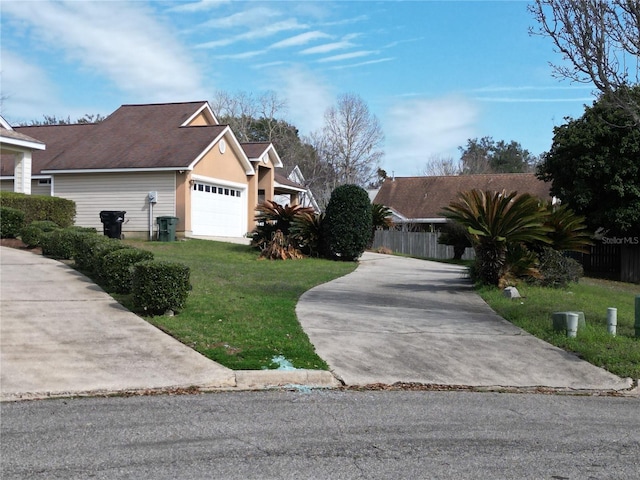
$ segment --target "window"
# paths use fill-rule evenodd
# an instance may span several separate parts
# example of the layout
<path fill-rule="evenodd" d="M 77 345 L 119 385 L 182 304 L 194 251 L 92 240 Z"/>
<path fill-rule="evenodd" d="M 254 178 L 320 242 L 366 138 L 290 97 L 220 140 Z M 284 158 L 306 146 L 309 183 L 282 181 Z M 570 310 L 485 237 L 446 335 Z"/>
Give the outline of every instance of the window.
<path fill-rule="evenodd" d="M 228 188 L 225 188 L 224 190 L 224 194 L 228 196 L 230 193 Z"/>
<path fill-rule="evenodd" d="M 209 192 L 208 193 L 211 191 L 211 187 L 208 185 L 206 185 L 205 188 L 205 192 Z"/>
<path fill-rule="evenodd" d="M 202 184 L 198 184 L 198 191 L 202 191 L 204 190 L 204 186 Z"/>
<path fill-rule="evenodd" d="M 39 179 L 38 182 L 39 185 L 51 185 L 51 179 Z"/>
<path fill-rule="evenodd" d="M 231 190 L 230 192 L 231 196 L 235 197 L 236 190 L 235 192 L 235 190 Z"/>

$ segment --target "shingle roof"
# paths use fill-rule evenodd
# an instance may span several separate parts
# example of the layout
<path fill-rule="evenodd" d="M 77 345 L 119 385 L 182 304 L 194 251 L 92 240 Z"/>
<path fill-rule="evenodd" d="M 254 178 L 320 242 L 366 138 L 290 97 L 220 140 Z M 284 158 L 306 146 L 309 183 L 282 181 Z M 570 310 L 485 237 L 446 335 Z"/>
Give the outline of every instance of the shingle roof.
<path fill-rule="evenodd" d="M 43 142 L 27 135 L 16 131 L 7 129 L 3 127 L 0 127 L 0 136 L 4 138 L 14 139 L 15 140 L 20 140 L 33 143 L 39 144 L 43 144 Z"/>
<path fill-rule="evenodd" d="M 72 143 L 83 137 L 87 133 L 96 125 L 93 124 L 76 124 L 72 125 L 53 125 L 22 127 L 14 127 L 14 132 L 34 137 L 46 144 L 46 150 L 32 152 L 32 175 L 38 175 L 44 167 L 63 151 Z M 3 154 L 1 165 L 1 176 L 12 176 L 14 173 L 14 162 L 9 160 L 9 156 Z"/>
<path fill-rule="evenodd" d="M 249 159 L 256 159 L 263 155 L 268 148 L 272 144 L 269 142 L 246 142 L 241 144 L 242 148 Z"/>
<path fill-rule="evenodd" d="M 223 125 L 181 127 L 205 102 L 187 102 L 179 103 L 140 105 L 123 105 L 99 124 L 26 127 L 15 129 L 42 140 L 48 145 L 45 152 L 34 152 L 33 159 L 39 170 L 118 169 L 186 168 L 228 127 Z"/>
<path fill-rule="evenodd" d="M 544 199 L 550 199 L 549 184 L 537 179 L 534 174 L 484 174 L 478 175 L 412 177 L 406 177 L 386 178 L 373 203 L 382 204 L 394 210 L 403 216 L 410 219 L 442 218 L 441 209 L 457 198 L 459 192 L 475 189 L 483 190 L 528 193 Z"/>

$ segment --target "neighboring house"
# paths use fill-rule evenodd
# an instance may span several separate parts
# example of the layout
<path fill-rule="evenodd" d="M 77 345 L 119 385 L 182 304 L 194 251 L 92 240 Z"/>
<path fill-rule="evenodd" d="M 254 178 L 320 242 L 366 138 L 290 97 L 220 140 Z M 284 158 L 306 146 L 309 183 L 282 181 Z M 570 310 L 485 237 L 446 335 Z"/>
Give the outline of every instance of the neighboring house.
<path fill-rule="evenodd" d="M 240 144 L 228 125 L 220 125 L 207 102 L 194 102 L 122 106 L 100 123 L 91 124 L 15 127 L 18 133 L 35 137 L 47 144 L 47 150 L 33 153 L 33 173 L 38 179 L 51 181 L 48 194 L 73 200 L 77 206 L 76 225 L 101 228 L 100 210 L 126 211 L 123 233 L 138 236 L 152 235 L 157 216 L 173 216 L 179 219 L 176 230 L 179 236 L 204 236 L 241 237 L 254 228 L 255 205 L 262 199 L 274 199 L 275 168 L 283 167 L 278 154 L 270 143 L 256 143 Z M 5 164 L 3 155 L 1 185 L 3 190 L 12 189 L 16 174 L 11 166 Z"/>
<path fill-rule="evenodd" d="M 31 194 L 32 190 L 35 190 L 32 185 L 33 180 L 32 169 L 33 157 L 33 152 L 45 150 L 45 144 L 42 142 L 22 133 L 16 132 L 6 120 L 0 116 L 0 153 L 2 157 L 1 169 L 11 169 L 12 175 L 11 190 L 20 193 Z"/>
<path fill-rule="evenodd" d="M 385 179 L 373 202 L 381 204 L 389 208 L 393 214 L 393 222 L 405 229 L 413 229 L 431 231 L 435 230 L 438 224 L 446 223 L 446 219 L 442 215 L 442 209 L 458 198 L 458 193 L 474 189 L 494 191 L 499 192 L 503 190 L 510 192 L 516 191 L 521 194 L 528 193 L 545 200 L 552 200 L 549 190 L 549 184 L 537 179 L 533 173 L 491 174 L 448 176 L 399 177 Z"/>
<path fill-rule="evenodd" d="M 275 201 L 282 205 L 290 204 L 291 205 L 300 205 L 304 207 L 312 207 L 318 214 L 321 210 L 313 194 L 309 188 L 305 186 L 306 181 L 297 164 L 286 177 L 281 174 L 276 173 L 276 196 Z M 287 193 L 286 188 L 293 190 L 296 193 Z"/>

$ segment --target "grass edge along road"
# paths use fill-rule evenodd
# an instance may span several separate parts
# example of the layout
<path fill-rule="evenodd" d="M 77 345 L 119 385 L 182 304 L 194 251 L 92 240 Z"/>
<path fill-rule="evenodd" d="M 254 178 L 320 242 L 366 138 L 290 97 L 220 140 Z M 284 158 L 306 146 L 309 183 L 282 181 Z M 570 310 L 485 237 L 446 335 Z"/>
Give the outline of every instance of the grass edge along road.
<path fill-rule="evenodd" d="M 185 307 L 178 315 L 143 317 L 148 321 L 205 356 L 225 366 L 236 370 L 274 368 L 283 364 L 273 363 L 274 358 L 289 361 L 295 368 L 328 369 L 327 364 L 319 357 L 297 319 L 295 308 L 300 296 L 313 287 L 351 273 L 357 266 L 357 262 L 341 262 L 312 258 L 282 261 L 259 260 L 257 251 L 245 245 L 193 239 L 175 242 L 146 242 L 126 241 L 131 245 L 152 251 L 156 259 L 182 263 L 190 266 L 192 290 Z M 121 296 L 120 300 L 129 308 L 127 300 Z"/>
<path fill-rule="evenodd" d="M 498 288 L 481 287 L 476 290 L 493 310 L 507 320 L 531 334 L 549 343 L 575 354 L 579 357 L 618 376 L 640 379 L 640 338 L 634 338 L 635 297 L 640 294 L 640 285 L 589 278 L 582 278 L 580 282 L 571 284 L 566 288 L 559 289 L 538 287 L 523 283 L 516 286 L 523 298 L 515 299 L 506 298 Z M 564 332 L 553 331 L 551 315 L 557 311 L 581 311 L 585 313 L 586 327 L 579 329 L 576 338 L 568 338 Z M 617 335 L 613 336 L 607 333 L 607 311 L 609 307 L 617 308 Z"/>

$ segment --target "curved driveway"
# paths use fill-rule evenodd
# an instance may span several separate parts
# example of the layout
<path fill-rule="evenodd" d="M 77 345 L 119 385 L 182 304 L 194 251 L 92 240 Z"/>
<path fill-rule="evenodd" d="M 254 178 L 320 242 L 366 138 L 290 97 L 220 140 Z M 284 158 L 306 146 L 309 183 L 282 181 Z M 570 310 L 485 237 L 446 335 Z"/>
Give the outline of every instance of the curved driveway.
<path fill-rule="evenodd" d="M 333 372 L 348 385 L 362 385 L 376 383 L 412 382 L 448 385 L 527 387 L 542 386 L 555 388 L 608 390 L 629 388 L 631 383 L 532 336 L 497 315 L 473 290 L 461 267 L 447 264 L 394 256 L 365 253 L 358 268 L 351 274 L 314 288 L 301 297 L 296 310 L 299 319 L 319 355 L 328 362 Z"/>

